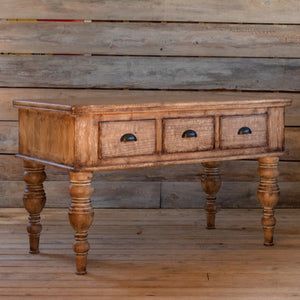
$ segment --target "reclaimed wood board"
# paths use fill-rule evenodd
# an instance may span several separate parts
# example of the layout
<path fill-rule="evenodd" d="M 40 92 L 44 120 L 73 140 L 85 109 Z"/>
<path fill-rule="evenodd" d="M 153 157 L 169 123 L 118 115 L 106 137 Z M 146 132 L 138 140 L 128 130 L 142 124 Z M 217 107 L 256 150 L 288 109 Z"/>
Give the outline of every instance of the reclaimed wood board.
<path fill-rule="evenodd" d="M 21 53 L 88 54 L 115 55 L 185 56 L 258 57 L 283 57 L 300 58 L 299 44 L 300 36 L 300 25 L 225 24 L 212 23 L 157 23 L 141 22 L 135 23 L 113 22 L 94 22 L 90 23 L 78 22 L 8 22 L 0 22 L 0 32 L 1 40 L 5 40 L 5 43 L 0 43 L 0 52 L 7 53 Z"/>
<path fill-rule="evenodd" d="M 282 59 L 252 58 L 232 58 L 160 57 L 130 57 L 108 56 L 52 56 L 36 55 L 30 56 L 0 55 L 0 87 L 44 87 L 121 88 L 144 89 L 173 89 L 206 90 L 213 89 L 279 91 L 300 91 L 300 59 Z"/>
<path fill-rule="evenodd" d="M 182 166 L 170 166 L 163 168 L 155 168 L 97 173 L 95 174 L 93 202 L 95 207 L 119 207 L 128 208 L 133 207 L 137 208 L 150 207 L 154 208 L 163 207 L 167 208 L 177 207 L 192 208 L 203 207 L 205 198 L 199 182 L 204 169 L 199 165 L 184 165 Z M 257 169 L 258 165 L 256 161 L 233 161 L 221 163 L 221 169 L 222 177 L 224 182 L 221 191 L 218 195 L 218 203 L 220 207 L 243 208 L 259 207 L 256 197 L 256 192 L 258 181 Z M 22 164 L 20 160 L 10 155 L 1 155 L 0 160 L 0 195 L 2 207 L 22 207 L 22 193 L 24 186 L 22 179 Z M 299 162 L 282 161 L 279 165 L 280 174 L 279 181 L 281 191 L 280 207 L 300 207 L 299 196 L 300 192 L 299 185 L 300 179 Z M 47 168 L 46 194 L 48 198 L 47 207 L 67 207 L 69 203 L 68 188 L 68 176 L 66 171 L 54 168 Z"/>
<path fill-rule="evenodd" d="M 18 146 L 18 122 L 8 121 L 0 121 L 0 153 L 16 153 Z"/>
<path fill-rule="evenodd" d="M 92 198 L 92 203 L 95 208 L 192 208 L 203 208 L 205 204 L 205 196 L 198 182 L 137 182 L 117 181 L 111 182 L 95 181 L 93 185 L 95 189 Z M 260 205 L 257 199 L 256 194 L 258 182 L 245 182 L 242 184 L 238 181 L 224 181 L 218 196 L 217 203 L 219 207 L 226 208 L 259 208 Z M 45 189 L 48 199 L 45 207 L 63 207 L 67 208 L 70 204 L 68 189 L 69 181 L 45 181 Z M 0 196 L 1 200 L 0 207 L 23 207 L 22 197 L 23 193 L 24 185 L 22 181 L 0 181 Z M 292 181 L 290 182 L 280 182 L 282 201 L 279 201 L 278 207 L 289 207 L 300 208 L 299 193 L 300 195 L 300 186 L 299 181 Z"/>
<path fill-rule="evenodd" d="M 126 208 L 160 208 L 160 182 L 106 182 L 96 181 L 94 183 L 95 191 L 92 199 L 94 208 L 95 207 Z M 47 196 L 47 207 L 67 207 L 70 205 L 69 192 L 69 181 L 48 181 L 44 183 Z M 23 181 L 0 181 L 0 196 L 1 202 L 0 207 L 22 207 L 23 205 L 22 197 L 24 186 Z"/>
<path fill-rule="evenodd" d="M 1 5 L 0 18 L 5 19 L 72 19 L 105 20 L 138 21 L 142 20 L 153 21 L 207 22 L 254 23 L 269 23 L 300 24 L 300 4 L 298 0 L 274 0 L 270 1 L 260 0 L 232 0 L 228 3 L 221 0 L 188 0 L 184 1 L 178 0 L 159 0 L 155 1 L 139 0 L 123 0 L 103 1 L 85 0 L 87 1 L 73 0 L 56 1 L 54 0 L 47 1 L 35 0 L 2 0 Z"/>
<path fill-rule="evenodd" d="M 113 171 L 98 172 L 94 174 L 95 181 L 111 182 L 114 181 L 147 182 L 199 182 L 203 169 L 200 164 L 188 164 L 184 165 L 171 165 L 163 167 L 144 168 Z M 221 163 L 220 169 L 223 181 L 240 181 L 238 182 L 258 181 L 258 164 L 256 160 L 244 160 L 240 161 L 225 161 Z M 4 154 L 0 156 L 0 181 L 22 181 L 23 179 L 22 161 L 13 155 Z M 280 171 L 279 178 L 279 182 L 300 181 L 300 161 L 280 161 L 279 166 Z M 68 176 L 67 171 L 57 168 L 47 167 L 47 180 L 52 181 L 68 181 Z"/>

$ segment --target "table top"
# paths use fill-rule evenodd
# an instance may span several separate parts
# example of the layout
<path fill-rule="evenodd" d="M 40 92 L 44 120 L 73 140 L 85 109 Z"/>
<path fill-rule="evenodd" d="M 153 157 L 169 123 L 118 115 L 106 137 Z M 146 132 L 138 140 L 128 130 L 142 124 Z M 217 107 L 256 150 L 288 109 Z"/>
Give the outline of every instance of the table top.
<path fill-rule="evenodd" d="M 51 109 L 52 110 L 67 111 L 75 113 L 82 113 L 87 111 L 90 113 L 97 113 L 105 111 L 118 111 L 142 109 L 148 110 L 151 109 L 164 109 L 176 108 L 181 109 L 195 107 L 204 109 L 221 108 L 235 108 L 252 106 L 257 107 L 265 107 L 270 105 L 275 106 L 286 106 L 291 104 L 291 100 L 279 97 L 276 93 L 266 96 L 265 94 L 260 97 L 255 94 L 238 92 L 230 95 L 222 92 L 176 91 L 141 91 L 115 90 L 113 91 L 100 91 L 96 96 L 60 98 L 61 99 L 42 99 L 38 100 L 26 99 L 24 94 L 24 99 L 14 99 L 14 106 L 21 108 Z"/>

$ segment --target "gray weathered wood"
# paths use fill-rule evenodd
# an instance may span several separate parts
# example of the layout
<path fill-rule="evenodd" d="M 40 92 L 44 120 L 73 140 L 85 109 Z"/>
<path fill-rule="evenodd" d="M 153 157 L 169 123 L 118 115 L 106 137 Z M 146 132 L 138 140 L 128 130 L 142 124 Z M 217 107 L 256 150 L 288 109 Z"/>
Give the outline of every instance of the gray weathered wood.
<path fill-rule="evenodd" d="M 83 56 L 45 56 L 41 55 L 31 56 L 24 56 L 2 55 L 0 59 L 0 87 L 58 87 L 113 88 L 162 89 L 228 89 L 290 91 L 300 91 L 300 59 L 270 59 L 248 58 L 202 58 L 162 57 L 119 57 L 107 56 L 101 57 L 93 56 L 89 57 Z"/>
<path fill-rule="evenodd" d="M 110 20 L 139 20 L 162 21 L 185 21 L 218 22 L 279 23 L 289 23 L 300 24 L 300 4 L 298 0 L 274 0 L 270 1 L 260 0 L 233 0 L 229 1 L 215 0 L 188 0 L 184 1 L 180 0 L 157 0 L 159 1 L 121 0 L 98 1 L 90 0 L 83 1 L 77 0 L 66 0 L 62 1 L 54 0 L 43 1 L 39 0 L 1 0 L 0 18 L 51 19 L 87 19 Z"/>
<path fill-rule="evenodd" d="M 203 207 L 205 202 L 204 199 L 205 197 L 200 187 L 200 184 L 195 182 L 163 182 L 162 185 L 161 198 L 162 208 L 190 208 Z M 217 202 L 218 206 L 230 208 L 248 208 L 261 207 L 257 200 L 256 193 L 258 183 L 252 182 L 254 183 L 247 182 L 246 184 L 242 184 L 239 182 L 224 182 L 219 193 L 218 192 Z M 281 194 L 281 199 L 278 204 L 278 207 L 300 207 L 300 187 L 299 182 L 280 182 Z"/>
<path fill-rule="evenodd" d="M 299 45 L 300 35 L 300 25 L 260 25 L 238 24 L 204 24 L 155 23 L 95 22 L 91 23 L 75 22 L 0 22 L 0 42 L 0 52 L 13 53 L 59 53 L 86 54 L 86 53 L 115 55 L 159 55 L 192 56 L 269 57 L 300 57 L 300 49 Z"/>
<path fill-rule="evenodd" d="M 5 122 L 0 122 L 0 153 L 12 153 L 16 152 L 18 145 L 18 123 L 16 122 L 4 121 Z"/>
<path fill-rule="evenodd" d="M 106 207 L 117 208 L 158 208 L 160 204 L 160 182 L 98 182 L 93 183 L 95 190 L 92 200 L 94 207 L 102 208 Z M 68 189 L 69 185 L 68 181 L 48 181 L 44 183 L 47 196 L 47 207 L 68 207 L 70 202 Z M 7 181 L 3 182 L 0 182 L 0 207 L 22 207 L 23 203 L 22 199 L 24 184 L 20 181 Z"/>
<path fill-rule="evenodd" d="M 163 208 L 190 208 L 203 207 L 205 198 L 199 182 L 165 182 L 161 183 L 157 182 L 102 182 L 96 181 L 94 184 L 95 190 L 92 199 L 94 207 L 109 208 L 158 208 L 160 201 L 160 185 L 162 185 L 161 190 L 161 203 Z M 256 197 L 257 182 L 242 184 L 239 182 L 224 182 L 221 190 L 218 195 L 218 204 L 223 207 L 230 208 L 250 208 L 259 207 Z M 23 182 L 19 181 L 2 181 L 0 184 L 0 207 L 22 207 Z M 49 181 L 45 183 L 45 189 L 48 197 L 47 204 L 48 207 L 68 207 L 69 203 L 68 189 L 69 183 L 66 181 Z M 282 201 L 279 202 L 279 207 L 300 207 L 300 186 L 299 182 L 280 182 Z"/>
<path fill-rule="evenodd" d="M 286 147 L 288 152 L 282 158 L 282 159 L 293 160 L 300 160 L 300 127 L 292 127 L 287 129 L 286 132 L 286 138 L 285 136 L 286 142 Z"/>

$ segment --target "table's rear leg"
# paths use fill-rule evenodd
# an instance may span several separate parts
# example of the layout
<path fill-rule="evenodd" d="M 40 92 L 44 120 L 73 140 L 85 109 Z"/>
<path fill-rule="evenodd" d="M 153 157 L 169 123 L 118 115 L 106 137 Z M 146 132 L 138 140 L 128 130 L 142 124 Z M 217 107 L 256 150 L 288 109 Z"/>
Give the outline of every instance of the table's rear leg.
<path fill-rule="evenodd" d="M 46 197 L 43 186 L 43 183 L 46 178 L 45 167 L 44 165 L 34 162 L 24 160 L 23 164 L 24 166 L 24 175 L 25 187 L 23 200 L 25 208 L 29 214 L 29 222 L 27 227 L 27 231 L 29 235 L 30 253 L 35 254 L 39 253 L 39 239 L 42 228 L 40 220 L 40 214 L 45 205 Z"/>
<path fill-rule="evenodd" d="M 87 259 L 88 252 L 90 247 L 87 238 L 88 234 L 88 230 L 92 223 L 94 214 L 93 209 L 91 203 L 91 197 L 93 190 L 91 186 L 92 172 L 70 172 L 70 193 L 72 202 L 69 211 L 69 219 L 71 224 L 75 231 L 75 242 L 73 246 L 73 249 L 76 255 L 76 274 L 82 275 L 86 273 Z"/>
<path fill-rule="evenodd" d="M 203 189 L 206 194 L 206 203 L 207 223 L 207 229 L 215 229 L 216 202 L 216 195 L 220 189 L 221 185 L 221 178 L 219 168 L 219 163 L 217 162 L 204 162 L 206 163 L 202 163 L 202 164 L 204 168 L 204 173 L 201 177 L 201 184 Z"/>
<path fill-rule="evenodd" d="M 276 222 L 274 215 L 274 209 L 279 199 L 279 195 L 280 191 L 277 183 L 277 179 L 279 174 L 278 169 L 278 165 L 279 157 L 264 157 L 259 159 L 259 169 L 260 181 L 257 193 L 258 198 L 263 208 L 263 213 L 262 222 L 264 233 L 264 246 L 273 246 L 273 235 Z"/>

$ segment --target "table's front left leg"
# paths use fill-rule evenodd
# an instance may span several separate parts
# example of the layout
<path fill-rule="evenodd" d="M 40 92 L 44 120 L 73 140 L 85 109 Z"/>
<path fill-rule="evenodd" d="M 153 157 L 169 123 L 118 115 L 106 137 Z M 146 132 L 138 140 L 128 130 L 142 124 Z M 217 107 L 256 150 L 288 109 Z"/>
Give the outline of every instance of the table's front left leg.
<path fill-rule="evenodd" d="M 204 162 L 206 163 L 202 163 L 202 164 L 204 168 L 204 173 L 201 177 L 201 184 L 203 189 L 206 194 L 206 206 L 205 206 L 207 217 L 207 229 L 215 229 L 216 202 L 216 195 L 220 189 L 222 183 L 221 181 L 221 177 L 219 169 L 219 165 L 221 165 L 217 162 Z"/>
<path fill-rule="evenodd" d="M 278 165 L 279 157 L 264 157 L 259 159 L 259 169 L 260 181 L 257 193 L 258 198 L 263 208 L 263 213 L 262 222 L 264 233 L 264 246 L 273 246 L 273 235 L 276 222 L 274 215 L 274 209 L 279 199 L 279 195 L 280 191 L 277 183 L 277 179 L 279 174 L 278 169 Z"/>
<path fill-rule="evenodd" d="M 92 223 L 94 214 L 93 209 L 91 203 L 91 197 L 93 190 L 91 186 L 92 172 L 70 172 L 70 187 L 69 189 L 71 197 L 72 202 L 69 211 L 69 219 L 71 224 L 75 231 L 75 242 L 73 246 L 73 249 L 76 255 L 76 274 L 81 275 L 86 274 L 87 258 L 88 253 L 90 246 L 87 239 L 88 234 L 88 230 Z"/>
<path fill-rule="evenodd" d="M 43 183 L 46 178 L 45 167 L 44 165 L 35 162 L 24 160 L 23 164 L 24 168 L 24 175 L 25 187 L 23 199 L 25 209 L 26 209 L 29 214 L 27 230 L 29 237 L 30 253 L 35 254 L 39 253 L 39 243 L 40 235 L 42 228 L 40 220 L 40 214 L 45 205 L 46 197 L 43 186 Z"/>

